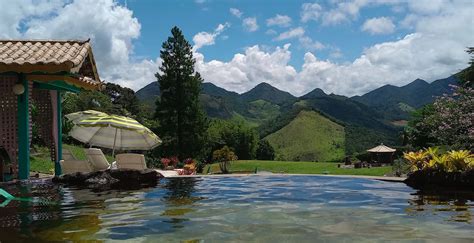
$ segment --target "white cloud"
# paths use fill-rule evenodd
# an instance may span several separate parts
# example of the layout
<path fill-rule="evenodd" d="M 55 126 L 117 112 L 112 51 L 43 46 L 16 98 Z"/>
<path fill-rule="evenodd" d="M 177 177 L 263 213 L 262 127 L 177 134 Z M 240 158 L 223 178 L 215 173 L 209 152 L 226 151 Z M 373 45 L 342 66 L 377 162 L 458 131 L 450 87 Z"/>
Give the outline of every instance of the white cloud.
<path fill-rule="evenodd" d="M 266 20 L 267 26 L 274 26 L 287 27 L 291 25 L 291 23 L 292 19 L 288 16 L 286 15 L 282 15 L 278 14 L 274 17 Z"/>
<path fill-rule="evenodd" d="M 384 17 L 380 17 L 378 18 L 373 18 L 366 20 L 361 28 L 364 31 L 374 35 L 377 34 L 389 34 L 394 32 L 395 30 L 395 26 L 390 18 Z"/>
<path fill-rule="evenodd" d="M 224 24 L 219 24 L 216 28 L 213 33 L 205 32 L 200 32 L 195 35 L 194 34 L 193 40 L 194 44 L 193 49 L 195 51 L 204 46 L 207 46 L 215 44 L 215 38 L 222 33 L 225 29 L 229 27 L 230 26 L 229 22 Z"/>
<path fill-rule="evenodd" d="M 265 52 L 258 46 L 253 46 L 246 49 L 244 54 L 239 53 L 234 55 L 231 61 L 225 62 L 214 60 L 206 62 L 202 53 L 195 53 L 196 61 L 196 70 L 201 73 L 205 80 L 230 90 L 239 92 L 243 92 L 248 90 L 261 82 L 267 82 L 281 89 L 288 89 L 287 85 L 292 83 L 297 74 L 296 70 L 288 64 L 292 54 L 289 50 L 290 44 L 286 44 L 282 48 L 278 47 L 272 52 Z"/>
<path fill-rule="evenodd" d="M 268 29 L 265 33 L 265 34 L 270 35 L 275 35 L 278 33 L 273 29 Z"/>
<path fill-rule="evenodd" d="M 318 41 L 315 41 L 310 38 L 311 37 L 305 36 L 303 36 L 299 38 L 299 41 L 301 45 L 305 50 L 312 51 L 320 50 L 325 48 L 325 45 Z"/>
<path fill-rule="evenodd" d="M 322 8 L 319 4 L 315 3 L 303 3 L 301 8 L 302 8 L 300 15 L 301 16 L 301 20 L 303 23 L 307 22 L 311 20 L 317 21 L 321 15 L 322 13 Z"/>
<path fill-rule="evenodd" d="M 242 18 L 241 17 L 243 14 L 239 9 L 235 8 L 230 8 L 229 10 L 231 14 L 238 18 Z"/>
<path fill-rule="evenodd" d="M 213 60 L 206 63 L 201 53 L 197 63 L 198 69 L 206 80 L 228 89 L 240 92 L 244 92 L 250 89 L 260 82 L 268 82 L 276 87 L 290 92 L 296 95 L 301 95 L 315 88 L 321 88 L 326 92 L 346 95 L 350 96 L 364 93 L 386 84 L 401 86 L 419 78 L 431 81 L 451 75 L 466 67 L 469 57 L 464 51 L 467 46 L 474 46 L 474 20 L 472 16 L 472 7 L 467 3 L 458 2 L 444 5 L 437 14 L 416 14 L 416 20 L 413 24 L 414 32 L 405 36 L 398 40 L 376 44 L 365 49 L 361 55 L 352 62 L 340 64 L 333 61 L 320 59 L 314 54 L 307 52 L 304 57 L 304 63 L 299 72 L 288 62 L 291 58 L 291 53 L 288 46 L 271 50 L 265 50 L 258 46 L 249 47 L 244 53 L 236 54 L 231 61 L 225 62 Z M 328 46 L 331 58 L 338 59 L 342 54 L 341 50 L 334 47 Z M 308 40 L 302 34 L 299 38 L 301 44 Z"/>
<path fill-rule="evenodd" d="M 281 40 L 285 40 L 298 37 L 302 37 L 304 35 L 305 31 L 302 27 L 298 27 L 289 30 L 285 32 L 280 33 L 274 40 L 281 41 Z"/>
<path fill-rule="evenodd" d="M 245 30 L 249 32 L 253 32 L 257 30 L 258 30 L 259 26 L 258 26 L 256 17 L 250 17 L 243 19 L 243 20 L 242 24 Z"/>
<path fill-rule="evenodd" d="M 132 41 L 140 36 L 140 23 L 133 15 L 132 11 L 112 0 L 76 0 L 72 2 L 67 0 L 61 1 L 8 1 L 0 0 L 0 6 L 8 6 L 8 8 L 0 8 L 0 38 L 31 38 L 54 39 L 84 39 L 91 38 L 94 54 L 101 79 L 137 90 L 156 79 L 154 75 L 161 64 L 160 58 L 146 58 L 137 60 L 133 59 L 133 46 Z M 212 36 L 220 34 L 229 24 L 218 25 Z M 200 47 L 211 43 L 201 40 Z M 215 41 L 211 37 L 211 42 Z"/>
<path fill-rule="evenodd" d="M 335 25 L 343 23 L 349 22 L 358 18 L 359 16 L 360 9 L 368 5 L 396 4 L 399 1 L 395 0 L 394 1 L 388 0 L 383 1 L 355 0 L 349 1 L 330 1 L 327 7 L 323 7 L 316 3 L 303 3 L 301 9 L 300 16 L 301 14 L 301 21 L 304 23 L 310 21 L 321 21 L 322 24 L 326 26 L 331 25 Z"/>
<path fill-rule="evenodd" d="M 439 12 L 443 7 L 444 3 L 447 1 L 443 0 L 419 0 L 415 1 L 408 1 L 408 8 L 414 12 L 422 14 L 435 14 Z M 472 6 L 472 1 L 471 3 L 471 8 Z"/>

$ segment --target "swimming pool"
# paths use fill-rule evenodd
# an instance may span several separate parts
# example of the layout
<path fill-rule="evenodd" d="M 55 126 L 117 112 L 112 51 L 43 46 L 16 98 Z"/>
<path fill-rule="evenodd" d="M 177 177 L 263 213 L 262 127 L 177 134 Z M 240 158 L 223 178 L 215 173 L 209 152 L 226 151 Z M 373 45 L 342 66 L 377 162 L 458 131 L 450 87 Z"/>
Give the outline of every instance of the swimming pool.
<path fill-rule="evenodd" d="M 303 242 L 326 241 L 409 240 L 415 241 L 456 239 L 474 241 L 474 195 L 470 193 L 431 194 L 421 193 L 401 183 L 386 182 L 366 179 L 316 176 L 247 176 L 243 177 L 210 177 L 162 179 L 156 187 L 132 191 L 118 191 L 96 192 L 89 190 L 63 187 L 50 183 L 37 183 L 12 186 L 6 189 L 18 195 L 40 198 L 47 201 L 22 202 L 12 201 L 6 207 L 0 208 L 0 241 L 35 240 L 108 240 L 222 242 L 258 241 L 263 242 L 299 241 Z"/>

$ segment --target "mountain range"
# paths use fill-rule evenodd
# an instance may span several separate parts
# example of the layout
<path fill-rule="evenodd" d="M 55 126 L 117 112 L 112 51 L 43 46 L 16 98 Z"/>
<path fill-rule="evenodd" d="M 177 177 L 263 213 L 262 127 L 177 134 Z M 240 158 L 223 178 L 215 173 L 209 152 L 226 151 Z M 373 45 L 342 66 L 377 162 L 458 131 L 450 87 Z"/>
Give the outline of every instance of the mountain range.
<path fill-rule="evenodd" d="M 457 83 L 457 79 L 454 75 L 447 78 L 437 80 L 431 83 L 418 79 L 404 86 L 385 85 L 360 96 L 349 97 L 326 93 L 318 88 L 300 97 L 296 97 L 289 93 L 278 89 L 267 83 L 261 83 L 245 93 L 239 94 L 222 88 L 210 83 L 203 83 L 200 98 L 203 107 L 209 117 L 217 119 L 235 119 L 246 122 L 250 125 L 258 128 L 261 137 L 266 139 L 271 143 L 280 159 L 291 160 L 307 160 L 336 159 L 328 155 L 328 151 L 339 151 L 335 154 L 351 154 L 362 151 L 381 142 L 391 145 L 398 145 L 400 128 L 409 117 L 411 111 L 434 101 L 435 97 L 451 92 L 450 85 Z M 159 94 L 159 82 L 153 82 L 136 92 L 137 97 L 153 111 L 154 103 Z M 330 133 L 319 131 L 318 127 L 324 127 L 337 128 L 338 133 L 343 130 L 344 138 L 335 142 Z M 289 143 L 281 136 L 292 137 L 293 143 Z M 294 144 L 314 144 L 314 146 L 298 146 L 297 150 Z M 315 143 L 307 143 L 312 133 L 314 137 Z M 326 141 L 324 146 L 315 146 L 322 143 Z M 304 126 L 308 129 L 297 129 Z M 296 138 L 301 137 L 302 142 Z M 327 145 L 328 141 L 333 147 Z"/>

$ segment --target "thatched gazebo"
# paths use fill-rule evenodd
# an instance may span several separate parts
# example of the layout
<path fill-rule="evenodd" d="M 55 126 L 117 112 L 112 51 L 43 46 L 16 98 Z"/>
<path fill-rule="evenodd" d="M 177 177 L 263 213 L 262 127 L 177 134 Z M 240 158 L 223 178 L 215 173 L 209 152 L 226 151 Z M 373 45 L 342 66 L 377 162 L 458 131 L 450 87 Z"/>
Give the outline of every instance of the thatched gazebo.
<path fill-rule="evenodd" d="M 39 137 L 50 146 L 51 158 L 55 163 L 55 175 L 61 174 L 60 162 L 62 151 L 62 95 L 66 92 L 79 92 L 84 89 L 91 90 L 100 90 L 103 85 L 99 78 L 89 41 L 25 40 L 0 40 L 0 150 L 4 150 L 8 156 L 10 169 L 13 173 L 13 177 L 21 179 L 28 179 L 30 167 L 30 150 L 32 134 L 32 121 L 37 125 Z M 37 111 L 37 116 L 31 117 L 32 103 Z M 0 171 L 2 175 L 5 171 Z"/>
<path fill-rule="evenodd" d="M 393 155 L 396 150 L 387 146 L 383 145 L 383 143 L 371 149 L 367 150 L 367 152 L 370 152 L 376 159 L 377 163 L 390 163 L 390 165 L 393 161 Z"/>

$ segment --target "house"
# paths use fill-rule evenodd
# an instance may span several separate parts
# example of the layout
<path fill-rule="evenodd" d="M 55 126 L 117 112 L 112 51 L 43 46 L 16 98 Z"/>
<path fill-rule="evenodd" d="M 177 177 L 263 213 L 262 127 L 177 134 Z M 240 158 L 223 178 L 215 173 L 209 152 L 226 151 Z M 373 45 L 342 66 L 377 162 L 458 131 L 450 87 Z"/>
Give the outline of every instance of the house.
<path fill-rule="evenodd" d="M 39 136 L 51 149 L 51 158 L 55 163 L 55 175 L 61 174 L 60 162 L 62 151 L 62 109 L 61 105 L 62 95 L 66 92 L 79 92 L 83 90 L 102 90 L 103 84 L 100 80 L 89 40 L 84 41 L 70 40 L 0 40 L 0 150 L 4 150 L 9 158 L 8 166 L 4 160 L 0 168 L 8 168 L 15 178 L 28 179 L 30 167 L 30 150 L 32 134 L 32 122 L 36 124 Z M 32 118 L 32 110 L 34 106 L 36 116 Z"/>

